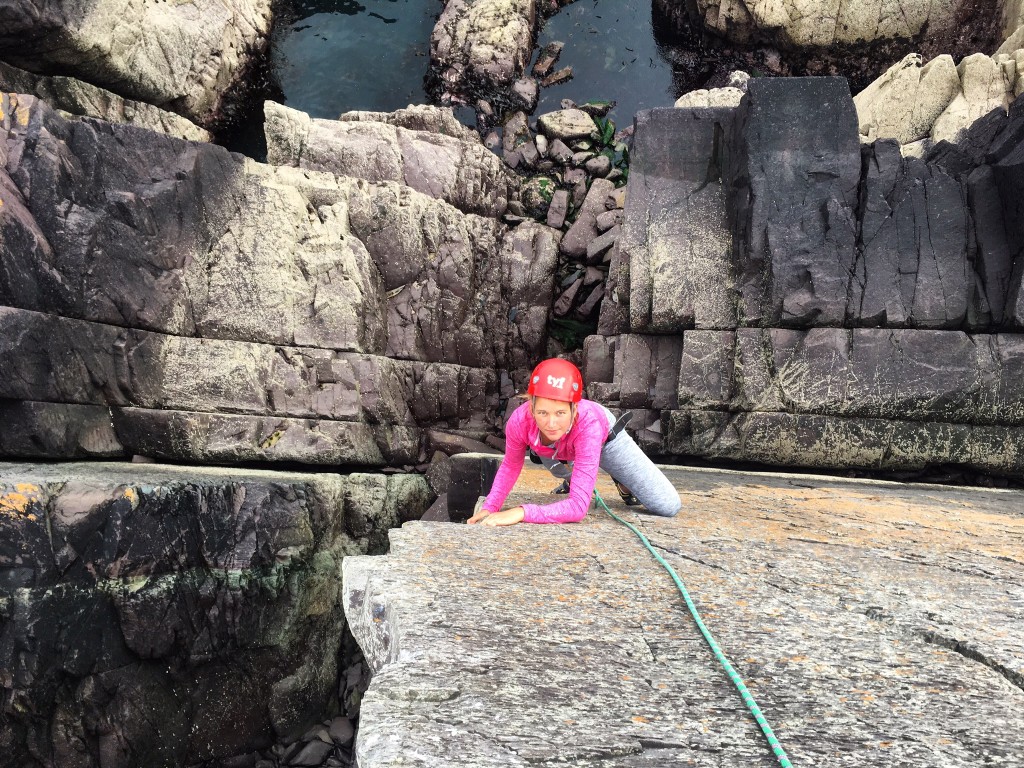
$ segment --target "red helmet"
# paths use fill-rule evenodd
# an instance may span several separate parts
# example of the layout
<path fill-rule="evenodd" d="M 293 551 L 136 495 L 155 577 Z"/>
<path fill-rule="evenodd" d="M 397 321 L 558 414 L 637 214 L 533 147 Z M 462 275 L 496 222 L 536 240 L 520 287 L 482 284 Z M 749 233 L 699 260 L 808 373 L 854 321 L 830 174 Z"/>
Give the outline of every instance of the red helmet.
<path fill-rule="evenodd" d="M 543 361 L 536 366 L 531 375 L 527 391 L 527 395 L 576 403 L 582 399 L 583 382 L 581 374 L 577 367 L 567 360 L 556 358 L 551 358 Z"/>

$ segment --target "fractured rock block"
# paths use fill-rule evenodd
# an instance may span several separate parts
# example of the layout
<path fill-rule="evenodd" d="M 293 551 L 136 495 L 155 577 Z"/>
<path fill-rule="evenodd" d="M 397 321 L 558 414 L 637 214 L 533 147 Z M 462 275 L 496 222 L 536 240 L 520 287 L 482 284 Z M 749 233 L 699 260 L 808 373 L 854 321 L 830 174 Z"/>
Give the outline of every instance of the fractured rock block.
<path fill-rule="evenodd" d="M 518 188 L 517 177 L 508 173 L 503 163 L 482 145 L 478 137 L 470 139 L 367 120 L 322 120 L 268 100 L 264 105 L 269 163 L 276 165 L 286 165 L 375 181 L 396 181 L 434 198 L 445 200 L 465 212 L 497 217 L 504 213 L 511 192 Z"/>
<path fill-rule="evenodd" d="M 641 111 L 636 117 L 629 190 L 620 245 L 620 259 L 629 260 L 629 329 L 638 332 L 678 332 L 686 328 L 727 328 L 736 326 L 735 272 L 726 204 L 727 165 L 734 109 L 660 109 Z"/>
<path fill-rule="evenodd" d="M 737 112 L 737 151 L 733 152 L 736 186 L 733 199 L 735 221 L 733 235 L 737 244 L 737 281 L 741 296 L 741 324 L 775 326 L 841 325 L 845 319 L 848 291 L 856 255 L 856 212 L 861 163 L 856 114 L 846 81 L 841 78 L 754 78 L 749 82 L 747 97 Z"/>

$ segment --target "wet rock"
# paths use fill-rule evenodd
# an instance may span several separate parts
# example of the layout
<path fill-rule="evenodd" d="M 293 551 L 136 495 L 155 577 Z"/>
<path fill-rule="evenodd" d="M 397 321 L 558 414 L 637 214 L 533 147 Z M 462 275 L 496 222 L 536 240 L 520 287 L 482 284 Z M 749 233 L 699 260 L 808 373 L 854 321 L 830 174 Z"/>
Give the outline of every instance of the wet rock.
<path fill-rule="evenodd" d="M 205 127 L 216 117 L 225 93 L 267 43 L 272 13 L 270 0 L 227 0 L 198 6 L 175 4 L 140 4 L 123 0 L 103 0 L 76 6 L 73 12 L 60 3 L 37 4 L 21 2 L 9 3 L 0 35 L 0 56 L 6 62 L 31 72 L 64 72 L 124 97 L 172 110 Z"/>
<path fill-rule="evenodd" d="M 334 121 L 311 118 L 305 113 L 268 101 L 264 105 L 268 163 L 321 171 L 373 181 L 395 181 L 432 197 L 445 200 L 464 212 L 496 217 L 504 213 L 509 197 L 517 193 L 518 180 L 507 172 L 500 160 L 483 146 L 478 138 L 466 139 L 430 132 L 413 130 L 383 122 L 364 120 Z"/>
<path fill-rule="evenodd" d="M 543 78 L 540 82 L 540 86 L 545 88 L 567 82 L 573 78 L 573 68 L 569 66 L 560 69 Z"/>
<path fill-rule="evenodd" d="M 541 50 L 533 67 L 533 74 L 539 78 L 543 78 L 549 75 L 558 59 L 565 43 L 558 41 L 553 41 L 546 44 Z"/>
<path fill-rule="evenodd" d="M 503 150 L 507 153 L 513 151 L 521 144 L 531 139 L 531 133 L 529 128 L 527 115 L 521 111 L 517 111 L 509 115 L 504 124 L 502 144 Z"/>
<path fill-rule="evenodd" d="M 100 458 L 116 458 L 125 456 L 126 452 L 114 432 L 108 407 L 100 406 L 42 402 L 23 400 L 0 400 L 0 422 L 5 426 L 0 432 L 0 455 L 20 459 L 58 458 L 63 459 Z"/>
<path fill-rule="evenodd" d="M 532 113 L 536 107 L 538 98 L 538 84 L 536 80 L 532 78 L 519 78 L 512 84 L 511 95 L 514 103 L 527 112 Z"/>
<path fill-rule="evenodd" d="M 616 101 L 589 101 L 578 105 L 578 108 L 595 118 L 604 117 L 616 106 Z"/>
<path fill-rule="evenodd" d="M 597 127 L 592 117 L 579 109 L 564 109 L 542 115 L 538 119 L 538 124 L 541 131 L 550 139 L 570 140 L 590 137 L 597 134 Z"/>
<path fill-rule="evenodd" d="M 59 75 L 51 76 L 39 75 L 13 67 L 0 61 L 0 91 L 34 95 L 61 112 L 76 116 L 94 117 L 113 123 L 126 123 L 191 141 L 210 141 L 209 132 L 182 116 L 139 100 L 126 99 L 113 92 L 74 78 Z"/>
<path fill-rule="evenodd" d="M 430 41 L 432 65 L 445 92 L 473 102 L 477 96 L 488 97 L 491 93 L 503 91 L 522 75 L 531 56 L 536 22 L 536 7 L 533 0 L 484 0 L 477 2 L 462 0 L 448 0 L 434 28 Z"/>

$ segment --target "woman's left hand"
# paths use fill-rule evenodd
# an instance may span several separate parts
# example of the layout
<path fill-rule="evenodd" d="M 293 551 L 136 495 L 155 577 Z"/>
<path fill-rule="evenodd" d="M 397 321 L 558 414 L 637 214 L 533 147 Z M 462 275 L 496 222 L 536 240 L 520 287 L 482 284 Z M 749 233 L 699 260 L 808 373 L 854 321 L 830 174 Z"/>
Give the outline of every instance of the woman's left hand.
<path fill-rule="evenodd" d="M 507 526 L 517 524 L 523 521 L 525 513 L 523 507 L 515 507 L 510 509 L 490 514 L 479 522 L 480 525 L 489 526 Z"/>

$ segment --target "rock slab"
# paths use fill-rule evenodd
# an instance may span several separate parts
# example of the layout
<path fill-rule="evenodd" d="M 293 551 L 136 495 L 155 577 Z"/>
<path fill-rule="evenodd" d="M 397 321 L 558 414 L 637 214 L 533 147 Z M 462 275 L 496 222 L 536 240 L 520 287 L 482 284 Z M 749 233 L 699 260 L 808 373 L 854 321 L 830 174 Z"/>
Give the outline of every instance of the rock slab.
<path fill-rule="evenodd" d="M 1024 618 L 1022 493 L 826 480 L 821 477 L 671 470 L 684 503 L 677 519 L 659 519 L 610 505 L 642 530 L 685 582 L 706 623 L 753 693 L 794 765 L 969 768 L 984 754 L 994 764 L 1012 765 L 1024 759 L 1024 644 L 1015 628 Z M 671 580 L 628 530 L 596 510 L 578 525 L 485 529 L 441 523 L 411 523 L 392 533 L 389 556 L 345 560 L 345 611 L 375 676 L 363 701 L 357 753 L 360 766 L 624 766 L 777 766 L 752 718 L 697 631 Z M 550 500 L 535 493 L 551 478 L 527 471 L 515 499 Z M 597 487 L 603 496 L 617 498 L 606 476 Z"/>

